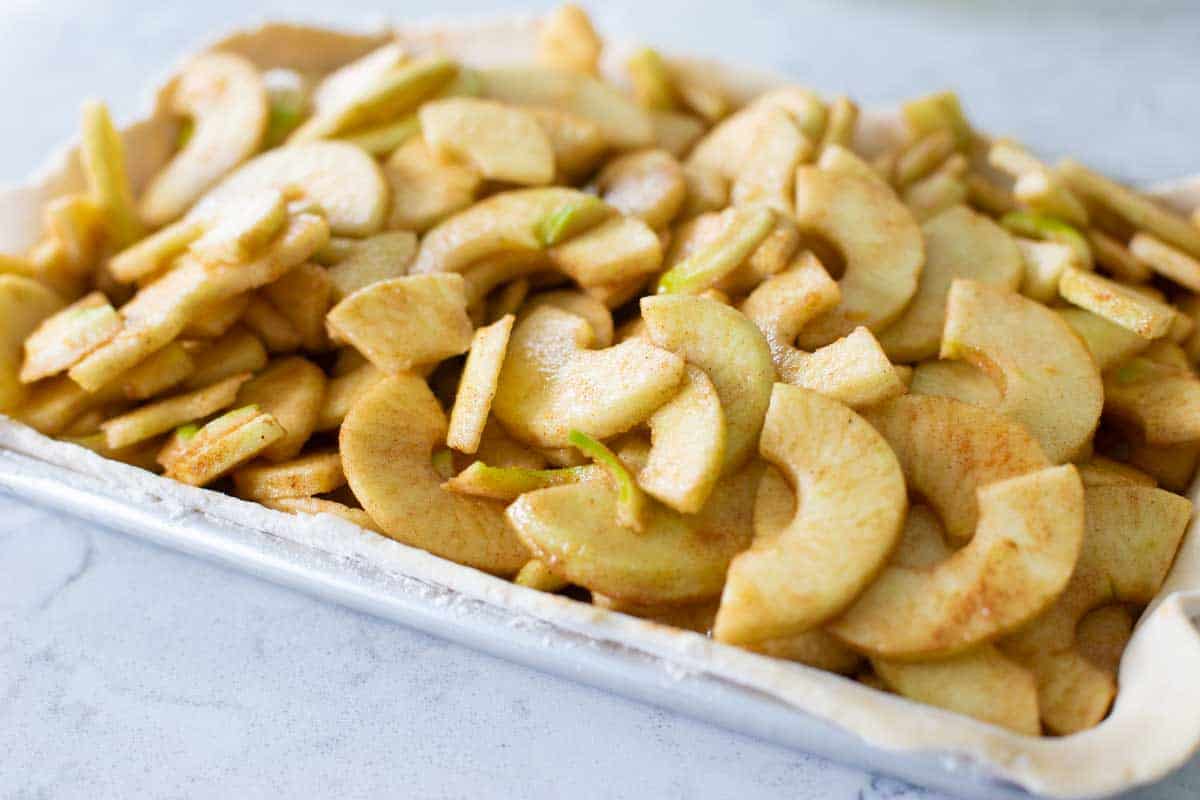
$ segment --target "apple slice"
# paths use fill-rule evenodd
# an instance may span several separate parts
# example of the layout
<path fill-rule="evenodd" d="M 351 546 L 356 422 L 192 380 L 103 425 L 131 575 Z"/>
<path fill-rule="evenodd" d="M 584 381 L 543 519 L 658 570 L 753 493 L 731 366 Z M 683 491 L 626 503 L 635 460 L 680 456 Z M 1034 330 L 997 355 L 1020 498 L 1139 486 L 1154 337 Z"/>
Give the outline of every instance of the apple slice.
<path fill-rule="evenodd" d="M 810 353 L 794 350 L 777 364 L 780 379 L 786 383 L 810 389 L 853 408 L 867 407 L 905 393 L 907 388 L 875 337 L 864 327 L 859 327 L 848 335 Z"/>
<path fill-rule="evenodd" d="M 587 481 L 523 494 L 506 510 L 509 522 L 529 549 L 562 579 L 618 600 L 643 605 L 666 604 L 677 605 L 709 599 L 719 594 L 731 559 L 750 543 L 752 499 L 762 468 L 756 463 L 719 481 L 704 509 L 696 515 L 683 515 L 652 501 L 647 508 L 641 533 L 617 523 L 617 492 L 608 481 Z"/>
<path fill-rule="evenodd" d="M 267 93 L 263 80 L 254 64 L 242 57 L 229 53 L 209 52 L 196 57 L 187 64 L 173 85 L 168 102 L 172 111 L 192 121 L 191 135 L 181 149 L 153 179 L 140 200 L 140 214 L 149 226 L 158 227 L 179 217 L 203 194 L 231 170 L 256 153 L 265 132 L 268 115 Z"/>
<path fill-rule="evenodd" d="M 508 315 L 492 325 L 480 328 L 474 334 L 460 380 L 449 422 L 446 445 L 464 453 L 474 453 L 477 449 L 492 406 L 515 317 Z"/>
<path fill-rule="evenodd" d="M 1162 240 L 1182 250 L 1195 258 L 1200 258 L 1200 228 L 1190 224 L 1186 218 L 1171 211 L 1148 197 L 1095 173 L 1076 161 L 1066 159 L 1056 164 L 1056 171 L 1067 183 L 1070 188 L 1086 200 L 1112 211 L 1134 228 L 1145 230 Z"/>
<path fill-rule="evenodd" d="M 572 429 L 569 435 L 570 444 L 584 456 L 589 458 L 599 467 L 605 470 L 611 481 L 617 488 L 616 520 L 619 525 L 640 532 L 644 530 L 647 500 L 625 462 L 603 443 L 581 431 Z"/>
<path fill-rule="evenodd" d="M 731 564 L 713 632 L 718 641 L 746 643 L 795 635 L 814 628 L 844 610 L 875 576 L 899 539 L 907 500 L 902 469 L 885 441 L 868 423 L 845 406 L 806 389 L 776 383 L 760 440 L 760 453 L 783 471 L 801 499 L 790 523 L 767 536 L 756 535 L 749 550 L 737 556 Z"/>
<path fill-rule="evenodd" d="M 901 193 L 902 200 L 911 211 L 917 222 L 922 224 L 942 212 L 967 202 L 969 192 L 965 180 L 968 164 L 965 156 L 957 153 L 948 159 L 935 171 L 903 189 Z"/>
<path fill-rule="evenodd" d="M 863 662 L 863 657 L 842 643 L 824 630 L 817 628 L 793 636 L 776 639 L 766 640 L 742 646 L 746 649 L 769 656 L 795 662 L 826 671 L 847 675 L 854 673 Z"/>
<path fill-rule="evenodd" d="M 391 191 L 392 203 L 388 221 L 389 228 L 423 232 L 450 216 L 472 205 L 483 179 L 475 170 L 467 165 L 444 160 L 436 156 L 422 137 L 416 136 L 394 150 L 382 167 Z"/>
<path fill-rule="evenodd" d="M 640 47 L 626 59 L 626 68 L 632 87 L 633 95 L 639 106 L 648 110 L 671 110 L 677 106 L 676 92 L 673 79 L 663 58 L 656 50 L 648 47 Z"/>
<path fill-rule="evenodd" d="M 289 216 L 287 198 L 276 188 L 266 188 L 232 198 L 202 221 L 205 231 L 187 247 L 190 252 L 207 263 L 238 263 L 251 259 L 270 243 L 287 224 Z M 180 221 L 179 226 L 187 226 L 189 221 Z"/>
<path fill-rule="evenodd" d="M 1108 417 L 1131 424 L 1138 429 L 1147 444 L 1154 446 L 1180 445 L 1200 441 L 1200 382 L 1187 363 L 1176 365 L 1159 363 L 1144 354 L 1133 358 L 1106 374 L 1104 379 L 1105 413 Z"/>
<path fill-rule="evenodd" d="M 266 349 L 273 354 L 287 353 L 297 350 L 301 344 L 301 334 L 286 316 L 280 311 L 261 294 L 255 293 L 251 297 L 240 319 L 240 323 L 265 345 Z"/>
<path fill-rule="evenodd" d="M 609 149 L 609 144 L 600 125 L 589 119 L 566 111 L 547 108 L 527 108 L 527 112 L 533 116 L 548 138 L 554 153 L 555 164 L 559 173 L 571 182 L 577 182 L 592 172 Z"/>
<path fill-rule="evenodd" d="M 144 400 L 179 386 L 195 372 L 195 363 L 185 348 L 179 342 L 172 342 L 143 361 L 135 367 L 120 376 L 119 382 L 126 397 L 135 400 Z M 191 386 L 183 385 L 187 390 L 209 385 L 239 372 L 248 372 L 244 369 L 231 371 L 213 380 Z"/>
<path fill-rule="evenodd" d="M 28 383 L 62 372 L 114 337 L 121 328 L 121 319 L 102 292 L 92 292 L 61 311 L 43 320 L 24 342 L 25 357 L 19 376 L 22 383 Z"/>
<path fill-rule="evenodd" d="M 1010 211 L 1001 218 L 1001 224 L 1013 233 L 1019 236 L 1058 243 L 1071 248 L 1075 253 L 1075 259 L 1083 269 L 1091 270 L 1093 263 L 1093 258 L 1088 240 L 1079 230 L 1057 218 L 1043 214 L 1026 211 Z"/>
<path fill-rule="evenodd" d="M 122 282 L 142 281 L 163 270 L 169 263 L 186 250 L 191 243 L 203 235 L 208 225 L 208 221 L 195 218 L 185 218 L 148 235 L 115 254 L 108 262 L 108 269 L 115 279 Z"/>
<path fill-rule="evenodd" d="M 319 352 L 330 348 L 326 332 L 326 316 L 332 304 L 333 282 L 327 270 L 317 264 L 305 263 L 297 266 L 278 279 L 261 290 L 262 296 L 275 307 L 298 333 L 300 347 L 311 352 Z"/>
<path fill-rule="evenodd" d="M 849 148 L 854 140 L 860 114 L 859 106 L 849 98 L 844 95 L 839 95 L 829 104 L 827 122 L 819 143 L 821 154 L 834 147 Z"/>
<path fill-rule="evenodd" d="M 205 417 L 230 407 L 238 396 L 238 388 L 251 377 L 246 373 L 227 378 L 209 386 L 140 407 L 103 423 L 104 440 L 109 447 L 114 450 L 133 445 L 179 426 Z"/>
<path fill-rule="evenodd" d="M 676 263 L 660 277 L 657 286 L 658 293 L 685 294 L 697 294 L 717 284 L 743 264 L 771 233 L 776 224 L 776 214 L 768 208 L 757 206 L 744 209 L 735 209 L 731 218 L 724 222 L 722 230 L 714 239 Z"/>
<path fill-rule="evenodd" d="M 1062 308 L 1055 310 L 1084 341 L 1098 368 L 1102 373 L 1119 364 L 1123 363 L 1144 350 L 1150 345 L 1151 341 L 1124 327 L 1082 308 Z"/>
<path fill-rule="evenodd" d="M 725 418 L 725 449 L 723 472 L 728 474 L 746 462 L 757 447 L 758 437 L 770 399 L 775 372 L 768 343 L 754 323 L 735 309 L 708 298 L 671 295 L 643 298 L 640 306 L 650 340 L 660 347 L 671 351 L 705 372 L 715 387 Z"/>
<path fill-rule="evenodd" d="M 430 364 L 467 351 L 470 347 L 473 329 L 466 312 L 467 304 L 463 277 L 456 274 L 409 275 L 374 283 L 346 297 L 328 312 L 326 322 L 332 337 L 353 346 L 385 373 L 395 374 L 423 364 Z"/>
<path fill-rule="evenodd" d="M 392 40 L 348 61 L 342 59 L 343 63 L 323 77 L 317 85 L 311 89 L 311 105 L 319 112 L 327 114 L 339 104 L 360 96 L 386 74 L 404 64 L 410 57 L 400 42 Z"/>
<path fill-rule="evenodd" d="M 350 243 L 347 253 L 326 269 L 332 284 L 332 299 L 336 302 L 360 289 L 377 282 L 403 276 L 417 251 L 417 236 L 409 231 L 390 231 Z"/>
<path fill-rule="evenodd" d="M 1106 319 L 1148 340 L 1159 338 L 1168 334 L 1179 313 L 1168 304 L 1138 291 L 1132 287 L 1121 284 L 1091 272 L 1068 267 L 1063 272 L 1059 282 L 1059 292 L 1065 300 Z"/>
<path fill-rule="evenodd" d="M 869 180 L 876 181 L 885 187 L 890 188 L 888 181 L 866 161 L 846 146 L 833 144 L 823 148 L 817 162 L 817 166 L 824 171 L 834 174 L 851 174 Z"/>
<path fill-rule="evenodd" d="M 1076 251 L 1067 245 L 1056 242 L 1040 241 L 1016 237 L 1015 240 L 1020 250 L 1024 265 L 1024 274 L 1021 284 L 1021 293 L 1043 304 L 1052 304 L 1059 296 L 1059 286 L 1062 276 L 1068 268 L 1080 269 L 1085 268 Z"/>
<path fill-rule="evenodd" d="M 129 246 L 145 233 L 134 204 L 122 137 L 113 124 L 107 108 L 103 103 L 91 101 L 84 105 L 82 131 L 79 158 L 89 195 L 102 212 L 110 244 L 119 249 Z"/>
<path fill-rule="evenodd" d="M 614 337 L 614 326 L 611 312 L 604 304 L 587 294 L 573 290 L 555 290 L 534 295 L 525 300 L 520 306 L 521 316 L 526 316 L 537 308 L 549 305 L 577 315 L 586 320 L 591 327 L 593 336 L 592 345 L 597 348 L 606 348 L 612 345 Z"/>
<path fill-rule="evenodd" d="M 567 587 L 569 583 L 556 576 L 543 562 L 537 559 L 532 559 L 525 564 L 514 578 L 512 583 L 545 592 L 556 593 Z"/>
<path fill-rule="evenodd" d="M 659 238 L 646 223 L 635 217 L 618 216 L 599 223 L 567 241 L 550 248 L 548 255 L 553 266 L 586 288 L 636 281 L 639 288 L 646 279 L 660 268 L 662 261 L 662 247 Z"/>
<path fill-rule="evenodd" d="M 408 373 L 385 378 L 361 394 L 342 425 L 339 440 L 345 474 L 355 496 L 387 536 L 451 560 L 497 574 L 514 575 L 529 558 L 529 553 L 507 526 L 502 504 L 457 494 L 442 489 L 443 478 L 432 467 L 433 448 L 443 447 L 447 429 L 446 415 L 423 380 Z"/>
<path fill-rule="evenodd" d="M 674 157 L 664 150 L 650 149 L 619 156 L 609 161 L 596 177 L 596 185 L 604 201 L 625 215 L 639 218 L 656 231 L 669 224 L 681 209 L 687 193 L 683 170 Z"/>
<path fill-rule="evenodd" d="M 734 181 L 753 152 L 758 134 L 770 118 L 779 110 L 787 112 L 805 137 L 811 141 L 818 141 L 825 127 L 827 109 L 818 96 L 810 90 L 796 86 L 787 86 L 760 94 L 753 102 L 716 124 L 702 140 L 694 147 L 687 160 L 688 165 L 714 171 L 729 181 Z"/>
<path fill-rule="evenodd" d="M 628 430 L 646 419 L 675 393 L 684 375 L 683 358 L 636 338 L 602 350 L 588 350 L 592 339 L 591 328 L 583 318 L 547 305 L 522 318 L 513 330 L 492 408 L 498 420 L 518 439 L 543 447 L 562 447 L 569 444 L 569 431 L 576 428 L 600 440 Z"/>
<path fill-rule="evenodd" d="M 939 348 L 945 317 L 946 299 L 954 278 L 969 278 L 1015 290 L 1021 282 L 1022 258 L 1012 236 L 990 219 L 963 206 L 955 206 L 930 219 L 921 227 L 926 257 L 915 295 L 901 316 L 878 335 L 879 341 L 889 358 L 901 362 L 913 362 L 935 357 Z"/>
<path fill-rule="evenodd" d="M 532 115 L 523 110 L 492 101 L 464 97 L 441 99 L 423 104 L 418 112 L 422 133 L 427 143 L 441 156 L 469 162 L 484 178 L 524 185 L 540 185 L 552 182 L 555 170 L 554 152 L 548 137 Z"/>
<path fill-rule="evenodd" d="M 603 45 L 586 12 L 578 6 L 571 4 L 556 6 L 541 22 L 538 38 L 538 61 L 549 67 L 589 74 L 596 72 Z"/>
<path fill-rule="evenodd" d="M 891 172 L 891 182 L 900 189 L 919 181 L 934 172 L 951 157 L 955 154 L 958 144 L 952 131 L 946 128 L 937 128 L 921 135 L 904 144 L 899 151 Z"/>
<path fill-rule="evenodd" d="M 315 98 L 316 112 L 288 138 L 288 146 L 359 131 L 396 119 L 414 110 L 423 102 L 445 87 L 457 76 L 459 69 L 455 63 L 436 56 L 390 64 L 383 60 L 367 69 L 361 68 L 367 60 L 379 57 L 374 53 L 358 62 L 359 70 L 352 74 L 349 67 L 341 73 L 341 83 L 335 87 L 332 79 L 319 89 Z"/>
<path fill-rule="evenodd" d="M 1136 258 L 1125 244 L 1110 235 L 1096 229 L 1087 230 L 1088 240 L 1095 257 L 1096 262 L 1118 280 L 1136 284 L 1144 283 L 1151 278 L 1152 272 L 1148 266 Z"/>
<path fill-rule="evenodd" d="M 332 492 L 346 484 L 339 453 L 334 452 L 311 453 L 287 462 L 275 464 L 254 463 L 237 470 L 232 477 L 239 497 L 259 501 L 266 499 L 307 497 Z"/>
<path fill-rule="evenodd" d="M 603 469 L 598 466 L 582 466 L 546 469 L 512 466 L 492 466 L 480 461 L 475 461 L 464 470 L 446 481 L 444 487 L 461 494 L 511 502 L 526 493 L 556 486 L 588 480 L 603 480 Z"/>
<path fill-rule="evenodd" d="M 607 204 L 598 198 L 589 194 L 558 206 L 553 211 L 537 221 L 535 232 L 538 239 L 544 247 L 552 248 L 588 231 L 598 226 L 612 215 L 612 210 Z"/>
<path fill-rule="evenodd" d="M 741 306 L 741 311 L 757 325 L 767 339 L 777 368 L 794 358 L 797 351 L 794 345 L 796 337 L 808 322 L 837 305 L 841 297 L 840 290 L 818 259 L 810 252 L 805 252 L 786 270 L 768 278 L 752 291 Z"/>
<path fill-rule="evenodd" d="M 192 213 L 201 217 L 215 213 L 234 198 L 267 189 L 275 189 L 288 194 L 296 194 L 320 208 L 332 232 L 339 235 L 362 236 L 373 234 L 382 227 L 388 204 L 388 188 L 382 172 L 372 157 L 354 145 L 341 142 L 313 142 L 272 150 L 255 157 L 231 173 L 198 201 Z"/>
<path fill-rule="evenodd" d="M 689 365 L 679 394 L 660 408 L 647 420 L 652 442 L 646 463 L 637 476 L 638 485 L 653 497 L 681 513 L 697 513 L 704 506 L 720 475 L 723 463 L 726 431 L 725 419 L 717 392 L 710 379 L 701 369 Z"/>
<path fill-rule="evenodd" d="M 838 249 L 845 261 L 845 271 L 839 282 L 842 298 L 841 305 L 811 322 L 799 335 L 800 348 L 811 350 L 828 344 L 859 326 L 880 330 L 898 318 L 914 295 L 925 258 L 925 251 L 920 229 L 911 212 L 890 191 L 875 181 L 847 174 L 829 173 L 812 166 L 802 166 L 796 173 L 796 220 L 802 230 L 822 237 Z"/>
<path fill-rule="evenodd" d="M 926 361 L 916 365 L 909 388 L 912 394 L 948 397 L 973 405 L 993 409 L 1001 403 L 1002 396 L 998 387 L 987 375 L 967 362 L 949 361 Z"/>
<path fill-rule="evenodd" d="M 1110 674 L 1115 675 L 1117 671 L 1126 646 L 1132 635 L 1135 619 L 1129 608 L 1122 605 L 1108 605 L 1094 610 L 1081 619 L 1076 630 L 1076 646 L 1084 658 Z"/>
<path fill-rule="evenodd" d="M 188 377 L 185 385 L 190 389 L 198 389 L 239 372 L 256 372 L 266 366 L 266 349 L 256 336 L 239 326 L 190 354 L 192 361 L 196 367 Z"/>
<path fill-rule="evenodd" d="M 1077 465 L 1085 489 L 1095 486 L 1120 485 L 1134 485 L 1156 487 L 1156 481 L 1153 477 L 1138 469 L 1121 462 L 1103 456 L 1095 455 L 1090 460 Z"/>
<path fill-rule="evenodd" d="M 1073 459 L 1090 439 L 1098 421 L 1104 398 L 1100 375 L 1085 345 L 1066 323 L 1050 309 L 1013 292 L 974 281 L 956 279 L 950 289 L 940 357 L 965 360 L 987 373 L 1001 388 L 1002 398 L 996 409 L 1027 426 L 1038 439 L 1050 460 L 1059 463 Z"/>
<path fill-rule="evenodd" d="M 1033 672 L 1004 655 L 995 646 L 985 646 L 948 659 L 913 663 L 872 659 L 872 667 L 888 687 L 899 694 L 917 701 L 978 719 L 1029 736 L 1038 736 L 1040 732 L 1037 684 Z"/>
<path fill-rule="evenodd" d="M 518 190 L 499 193 L 477 203 L 437 225 L 424 236 L 417 256 L 409 271 L 413 273 L 444 272 L 460 272 L 485 259 L 500 256 L 540 255 L 545 243 L 538 234 L 539 226 L 562 208 L 595 201 L 594 197 L 573 189 L 553 187 Z M 597 217 L 593 224 L 601 222 L 602 217 Z"/>
<path fill-rule="evenodd" d="M 773 108 L 766 112 L 758 126 L 752 146 L 732 183 L 731 192 L 732 203 L 737 206 L 763 204 L 781 213 L 791 215 L 794 209 L 794 180 L 797 166 L 813 157 L 814 143 L 801 132 L 790 113 L 780 108 Z"/>
<path fill-rule="evenodd" d="M 254 457 L 285 435 L 284 429 L 271 414 L 263 412 L 255 406 L 246 406 L 227 413 L 198 429 L 193 426 L 185 431 L 177 432 L 175 439 L 160 452 L 158 460 L 166 469 L 164 476 L 194 486 L 204 486 Z"/>
<path fill-rule="evenodd" d="M 258 502 L 274 510 L 296 515 L 328 515 L 336 517 L 365 530 L 382 533 L 379 527 L 366 511 L 360 508 L 354 508 L 338 502 L 316 497 L 267 498 Z"/>
<path fill-rule="evenodd" d="M 349 410 L 362 392 L 384 377 L 384 373 L 372 364 L 366 363 L 344 374 L 335 376 L 328 381 L 325 395 L 323 399 L 316 426 L 317 431 L 335 430 L 340 426 Z"/>

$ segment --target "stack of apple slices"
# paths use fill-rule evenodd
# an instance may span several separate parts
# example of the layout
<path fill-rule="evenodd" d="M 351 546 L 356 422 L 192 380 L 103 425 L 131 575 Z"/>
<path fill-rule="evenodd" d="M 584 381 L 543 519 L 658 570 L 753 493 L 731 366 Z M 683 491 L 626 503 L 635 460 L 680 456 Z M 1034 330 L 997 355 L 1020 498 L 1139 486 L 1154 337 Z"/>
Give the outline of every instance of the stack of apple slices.
<path fill-rule="evenodd" d="M 541 47 L 526 66 L 480 68 L 391 42 L 325 75 L 261 69 L 238 54 L 208 52 L 188 61 L 163 97 L 180 124 L 174 155 L 135 197 L 121 139 L 101 105 L 85 110 L 81 164 L 88 188 L 47 202 L 41 241 L 26 254 L 0 258 L 0 409 L 44 433 L 152 471 L 291 513 L 328 514 L 518 584 L 710 635 L 726 644 L 844 674 L 870 685 L 1032 735 L 1073 733 L 1101 722 L 1117 693 L 1117 666 L 1138 614 L 1162 586 L 1193 510 L 1184 497 L 1200 455 L 1200 226 L 1072 161 L 1049 167 L 1017 144 L 976 132 L 951 94 L 935 94 L 904 105 L 905 139 L 886 151 L 862 149 L 856 104 L 789 85 L 737 105 L 722 85 L 643 47 L 628 60 L 629 91 L 599 76 L 602 43 L 581 10 L 567 5 L 541 22 Z"/>

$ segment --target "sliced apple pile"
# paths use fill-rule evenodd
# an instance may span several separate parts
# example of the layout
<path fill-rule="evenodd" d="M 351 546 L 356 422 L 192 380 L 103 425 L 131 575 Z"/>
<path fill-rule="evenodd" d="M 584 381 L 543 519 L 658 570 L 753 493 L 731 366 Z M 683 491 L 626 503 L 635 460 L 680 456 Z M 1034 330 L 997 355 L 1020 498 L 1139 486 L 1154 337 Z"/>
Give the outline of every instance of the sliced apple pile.
<path fill-rule="evenodd" d="M 0 256 L 0 414 L 105 458 L 288 514 L 313 516 L 328 536 L 385 537 L 492 576 L 492 589 L 531 604 L 590 602 L 593 615 L 628 614 L 623 626 L 665 626 L 731 665 L 774 657 L 817 669 L 1024 735 L 1073 733 L 1097 725 L 1113 706 L 1119 665 L 1142 607 L 1161 591 L 1188 522 L 1200 447 L 1200 220 L 1068 160 L 1052 168 L 1023 146 L 974 129 L 951 91 L 906 101 L 892 123 L 845 97 L 727 77 L 717 66 L 642 46 L 626 52 L 606 46 L 581 8 L 568 4 L 491 51 L 459 37 L 393 35 L 328 44 L 277 25 L 282 49 L 255 53 L 251 36 L 183 60 L 146 124 L 119 131 L 102 103 L 85 105 L 80 144 L 27 223 L 5 232 L 29 248 Z"/>

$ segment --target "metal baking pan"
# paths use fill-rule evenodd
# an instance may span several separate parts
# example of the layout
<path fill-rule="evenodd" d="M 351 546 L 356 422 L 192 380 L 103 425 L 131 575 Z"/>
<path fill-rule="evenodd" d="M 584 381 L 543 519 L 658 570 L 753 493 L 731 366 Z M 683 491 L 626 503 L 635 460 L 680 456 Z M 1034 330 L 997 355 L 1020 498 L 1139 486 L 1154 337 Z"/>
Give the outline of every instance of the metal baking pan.
<path fill-rule="evenodd" d="M 516 662 L 581 681 L 777 743 L 971 798 L 1018 798 L 1033 792 L 1063 798 L 1107 796 L 1158 779 L 1187 760 L 1200 744 L 1200 634 L 1192 620 L 1200 616 L 1200 537 L 1190 531 L 1160 597 L 1142 618 L 1121 662 L 1119 695 L 1109 718 L 1092 730 L 1058 739 L 1023 736 L 869 688 L 840 676 L 728 647 L 701 636 L 520 587 L 359 529 L 333 516 L 290 516 L 208 490 L 187 487 L 44 436 L 0 416 L 0 491 L 231 566 Z M 228 36 L 210 46 L 238 51 L 265 67 L 331 68 L 380 43 L 381 33 L 354 34 L 288 25 L 268 25 Z M 436 48 L 469 62 L 484 64 L 528 60 L 536 24 L 523 18 L 465 25 L 438 24 L 395 31 L 413 50 Z M 0 191 L 0 250 L 21 250 L 33 242 L 43 201 L 81 186 L 76 153 L 69 147 L 25 186 Z M 156 98 L 148 116 L 124 130 L 134 184 L 142 183 L 166 158 L 175 128 Z M 680 64 L 720 78 L 733 94 L 744 97 L 782 79 L 738 67 L 686 59 Z M 1182 209 L 1200 205 L 1200 184 L 1183 182 L 1163 195 Z M 863 136 L 884 140 L 896 128 L 894 114 L 868 114 Z"/>

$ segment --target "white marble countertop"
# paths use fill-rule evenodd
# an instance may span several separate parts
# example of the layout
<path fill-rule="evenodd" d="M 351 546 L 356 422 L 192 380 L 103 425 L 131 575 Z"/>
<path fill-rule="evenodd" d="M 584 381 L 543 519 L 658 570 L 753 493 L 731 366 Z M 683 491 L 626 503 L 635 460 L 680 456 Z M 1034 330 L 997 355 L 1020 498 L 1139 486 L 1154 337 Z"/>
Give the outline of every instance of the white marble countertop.
<path fill-rule="evenodd" d="M 217 797 L 575 797 L 936 798 L 935 794 L 814 759 L 528 670 L 66 517 L 0 498 L 0 798 Z M 745 0 L 698 11 L 696 2 L 605 2 L 595 15 L 605 28 L 663 45 L 780 67 L 819 89 L 848 92 L 865 102 L 887 102 L 937 86 L 960 89 L 974 118 L 990 130 L 1015 134 L 1050 157 L 1069 152 L 1104 169 L 1143 181 L 1200 171 L 1200 107 L 1195 102 L 1200 62 L 1200 5 L 1187 2 L 884 2 L 776 2 Z M 79 101 L 103 95 L 122 118 L 134 113 L 146 86 L 183 48 L 225 27 L 271 17 L 357 22 L 381 17 L 385 8 L 416 15 L 495 11 L 489 2 L 370 3 L 365 0 L 161 3 L 144 0 L 7 0 L 0 23 L 0 85 L 6 108 L 0 132 L 0 182 L 19 180 L 75 128 Z M 1200 760 L 1136 797 L 1169 800 L 1200 797 Z"/>

